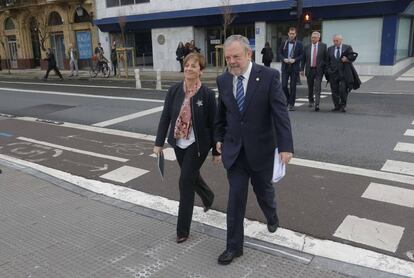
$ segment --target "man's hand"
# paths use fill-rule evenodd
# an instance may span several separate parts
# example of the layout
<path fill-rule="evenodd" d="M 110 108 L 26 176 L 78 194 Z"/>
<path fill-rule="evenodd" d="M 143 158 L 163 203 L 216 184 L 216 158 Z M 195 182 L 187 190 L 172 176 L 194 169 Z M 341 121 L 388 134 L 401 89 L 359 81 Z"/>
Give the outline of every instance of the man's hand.
<path fill-rule="evenodd" d="M 341 58 L 342 62 L 346 63 L 349 62 L 348 58 L 345 56 L 344 56 Z"/>
<path fill-rule="evenodd" d="M 216 145 L 216 149 L 219 154 L 221 154 L 221 150 L 222 144 L 221 142 L 217 142 Z"/>
<path fill-rule="evenodd" d="M 293 156 L 293 154 L 289 152 L 280 152 L 279 155 L 282 162 L 287 165 L 292 158 Z"/>
<path fill-rule="evenodd" d="M 158 155 L 162 152 L 163 148 L 163 147 L 158 146 L 154 146 L 153 153 L 154 151 L 154 154 Z"/>
<path fill-rule="evenodd" d="M 290 61 L 290 59 L 286 58 L 282 60 L 286 63 L 289 63 Z"/>
<path fill-rule="evenodd" d="M 300 71 L 300 75 L 303 76 L 304 76 L 304 71 Z"/>

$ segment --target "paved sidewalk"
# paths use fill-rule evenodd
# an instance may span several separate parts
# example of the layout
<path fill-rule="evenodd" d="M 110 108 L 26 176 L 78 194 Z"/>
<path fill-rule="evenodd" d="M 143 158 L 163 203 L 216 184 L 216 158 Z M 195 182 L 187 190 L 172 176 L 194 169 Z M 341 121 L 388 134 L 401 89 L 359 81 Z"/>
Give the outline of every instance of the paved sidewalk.
<path fill-rule="evenodd" d="M 247 239 L 243 257 L 237 258 L 230 266 L 221 266 L 217 264 L 217 258 L 225 245 L 225 231 L 194 223 L 189 241 L 182 244 L 175 244 L 175 217 L 150 210 L 128 203 L 99 195 L 33 170 L 0 161 L 0 167 L 3 171 L 0 177 L 0 278 L 39 277 L 71 277 L 199 277 L 279 277 L 284 278 L 295 277 L 300 278 L 391 277 L 398 277 L 389 274 L 312 256 L 277 246 L 265 245 L 252 239 Z"/>

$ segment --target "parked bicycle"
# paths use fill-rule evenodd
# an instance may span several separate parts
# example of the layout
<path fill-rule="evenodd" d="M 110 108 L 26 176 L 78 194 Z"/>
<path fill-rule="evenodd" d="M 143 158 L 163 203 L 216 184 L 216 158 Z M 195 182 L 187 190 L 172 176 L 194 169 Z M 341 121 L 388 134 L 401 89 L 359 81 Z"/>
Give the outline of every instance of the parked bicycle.
<path fill-rule="evenodd" d="M 111 70 L 107 60 L 106 59 L 102 59 L 101 61 L 94 62 L 91 66 L 90 70 L 89 72 L 91 77 L 94 78 L 100 73 L 104 76 L 103 77 L 107 78 L 110 76 Z"/>

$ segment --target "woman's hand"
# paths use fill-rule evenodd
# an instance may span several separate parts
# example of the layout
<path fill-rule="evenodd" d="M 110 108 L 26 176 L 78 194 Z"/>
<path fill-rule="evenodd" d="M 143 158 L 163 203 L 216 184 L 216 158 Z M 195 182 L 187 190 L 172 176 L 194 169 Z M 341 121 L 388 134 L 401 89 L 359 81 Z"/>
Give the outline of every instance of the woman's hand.
<path fill-rule="evenodd" d="M 154 146 L 153 153 L 154 151 L 154 154 L 158 155 L 162 152 L 163 148 L 163 147 L 158 146 Z"/>

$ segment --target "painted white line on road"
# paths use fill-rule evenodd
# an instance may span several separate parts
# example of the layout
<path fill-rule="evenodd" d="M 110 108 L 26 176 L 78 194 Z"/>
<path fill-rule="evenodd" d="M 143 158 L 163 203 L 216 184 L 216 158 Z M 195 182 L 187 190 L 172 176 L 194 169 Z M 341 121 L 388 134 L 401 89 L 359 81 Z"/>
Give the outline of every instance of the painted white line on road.
<path fill-rule="evenodd" d="M 296 98 L 296 101 L 303 102 L 307 102 L 310 101 L 306 98 Z"/>
<path fill-rule="evenodd" d="M 414 208 L 414 190 L 407 189 L 399 187 L 375 183 L 370 183 L 368 187 L 361 197 L 382 202 L 384 202 L 407 207 Z"/>
<path fill-rule="evenodd" d="M 414 153 L 414 144 L 410 143 L 406 143 L 398 142 L 394 148 L 394 151 L 406 152 L 410 153 Z"/>
<path fill-rule="evenodd" d="M 407 129 L 405 133 L 403 134 L 406 136 L 414 136 L 414 129 Z"/>
<path fill-rule="evenodd" d="M 146 110 L 131 114 L 123 116 L 109 120 L 101 122 L 92 125 L 95 126 L 100 127 L 104 127 L 116 124 L 122 122 L 130 120 L 148 115 L 155 113 L 157 113 L 163 110 L 163 106 L 158 106 L 160 107 L 157 107 Z"/>
<path fill-rule="evenodd" d="M 414 81 L 414 77 L 404 77 L 402 76 L 396 79 L 398 81 Z"/>
<path fill-rule="evenodd" d="M 126 162 L 130 160 L 122 158 L 121 158 L 113 156 L 101 154 L 93 152 L 82 150 L 64 146 L 51 143 L 37 140 L 29 138 L 23 137 L 17 137 L 18 140 L 29 142 L 46 146 L 59 149 L 82 154 L 101 158 L 108 159 L 121 162 Z"/>
<path fill-rule="evenodd" d="M 294 107 L 295 105 L 295 107 L 299 107 L 305 104 L 306 103 L 295 103 Z"/>
<path fill-rule="evenodd" d="M 414 177 L 403 175 L 391 173 L 383 172 L 375 170 L 366 169 L 349 166 L 329 163 L 311 160 L 302 159 L 298 158 L 293 158 L 289 164 L 295 165 L 312 168 L 337 172 L 368 177 L 373 178 L 392 181 L 405 183 L 407 184 L 414 185 Z"/>
<path fill-rule="evenodd" d="M 321 92 L 321 95 L 330 95 L 333 93 L 329 92 Z"/>
<path fill-rule="evenodd" d="M 328 240 L 317 239 L 310 236 L 283 228 L 279 228 L 276 233 L 270 234 L 267 230 L 266 224 L 245 219 L 245 236 L 255 238 L 267 242 L 283 246 L 313 255 L 320 256 L 348 263 L 410 277 L 414 277 L 414 263 L 376 252 Z M 91 180 L 58 170 L 18 159 L 6 155 L 0 154 L 0 158 L 18 166 L 23 166 L 32 168 L 57 178 L 79 186 L 85 189 L 114 198 L 173 215 L 177 215 L 178 202 L 125 187 L 99 181 Z M 207 213 L 203 213 L 203 208 L 194 206 L 193 220 L 221 229 L 226 229 L 226 214 L 218 211 L 211 210 Z"/>
<path fill-rule="evenodd" d="M 171 161 L 175 161 L 176 159 L 175 153 L 173 148 L 165 148 L 164 150 L 163 148 L 164 155 L 164 159 L 167 160 Z M 157 156 L 158 155 L 152 154 L 149 156 L 156 158 Z"/>
<path fill-rule="evenodd" d="M 359 76 L 359 77 L 361 81 L 361 83 L 364 83 L 368 81 L 374 77 L 375 76 Z"/>
<path fill-rule="evenodd" d="M 351 241 L 364 244 L 370 246 L 392 252 L 396 251 L 404 231 L 404 227 L 389 224 L 375 221 L 351 215 L 348 215 L 334 233 L 334 236 L 340 238 Z"/>
<path fill-rule="evenodd" d="M 414 163 L 399 161 L 391 160 L 387 160 L 381 169 L 381 171 L 384 171 L 396 173 L 408 175 L 413 175 L 414 177 Z"/>
<path fill-rule="evenodd" d="M 74 84 L 58 83 L 53 83 L 49 82 L 45 83 L 37 82 L 26 82 L 6 81 L 0 81 L 0 83 L 9 84 L 13 84 L 34 85 L 49 86 L 70 87 L 93 88 L 114 89 L 115 89 L 137 90 L 135 87 L 131 87 L 113 86 L 109 86 L 89 85 Z M 138 90 L 146 90 L 154 91 L 154 89 L 148 88 L 142 88 Z M 166 90 L 161 90 L 164 91 Z"/>
<path fill-rule="evenodd" d="M 83 94 L 75 93 L 59 92 L 55 91 L 51 91 L 29 90 L 23 89 L 7 88 L 0 88 L 0 91 L 13 92 L 31 93 L 38 94 L 55 95 L 66 96 L 79 97 L 90 98 L 109 99 L 135 101 L 147 102 L 162 103 L 164 102 L 164 100 L 150 99 L 139 98 L 119 97 L 100 95 Z"/>
<path fill-rule="evenodd" d="M 100 176 L 102 178 L 116 182 L 123 183 L 123 184 L 128 182 L 145 174 L 149 172 L 150 171 L 134 167 L 128 166 L 123 166 L 119 168 Z"/>
<path fill-rule="evenodd" d="M 82 130 L 100 133 L 119 136 L 123 137 L 146 140 L 154 142 L 156 138 L 155 136 L 144 134 L 125 131 L 105 128 L 91 126 L 66 122 L 61 125 L 58 126 L 63 127 L 64 127 Z M 32 122 L 37 122 L 39 123 L 36 118 L 30 117 L 20 117 L 14 119 Z"/>
<path fill-rule="evenodd" d="M 414 177 L 390 173 L 383 172 L 374 170 L 366 169 L 343 165 L 336 164 L 304 159 L 297 158 L 293 158 L 289 164 L 325 170 L 357 175 L 386 180 L 394 181 L 414 185 Z M 103 128 L 71 123 L 65 123 L 59 126 L 77 129 L 119 136 L 131 138 L 146 140 L 154 142 L 155 140 L 155 136 L 112 129 Z M 14 119 L 18 120 L 31 121 L 31 122 L 36 121 L 36 118 L 28 117 L 20 117 Z"/>

